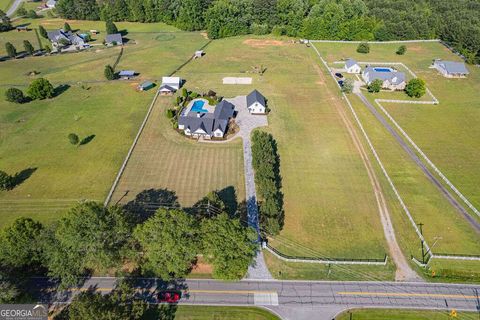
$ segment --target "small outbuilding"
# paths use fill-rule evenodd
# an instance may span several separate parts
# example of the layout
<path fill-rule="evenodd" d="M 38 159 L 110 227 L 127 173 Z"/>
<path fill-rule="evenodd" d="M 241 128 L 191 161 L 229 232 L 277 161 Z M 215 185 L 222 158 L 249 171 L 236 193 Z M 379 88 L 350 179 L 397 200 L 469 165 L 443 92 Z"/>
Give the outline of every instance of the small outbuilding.
<path fill-rule="evenodd" d="M 346 73 L 353 74 L 360 74 L 362 70 L 360 66 L 355 60 L 351 59 L 347 59 L 345 62 L 345 67 Z"/>
<path fill-rule="evenodd" d="M 196 59 L 200 58 L 204 55 L 204 51 L 203 50 L 199 50 L 197 51 L 196 51 L 194 55 L 194 59 Z"/>
<path fill-rule="evenodd" d="M 160 87 L 160 93 L 164 95 L 169 95 L 175 93 L 181 86 L 182 81 L 180 77 L 162 77 L 162 83 Z"/>
<path fill-rule="evenodd" d="M 52 9 L 56 7 L 56 2 L 58 1 L 54 0 L 48 0 L 46 3 L 46 7 Z"/>
<path fill-rule="evenodd" d="M 117 34 L 108 34 L 105 39 L 105 44 L 108 46 L 123 45 L 123 39 L 121 34 L 119 33 L 115 33 Z"/>
<path fill-rule="evenodd" d="M 146 91 L 154 87 L 156 85 L 152 82 L 150 81 L 146 81 L 142 83 L 137 87 L 138 89 L 138 90 L 142 91 Z"/>
<path fill-rule="evenodd" d="M 463 78 L 465 77 L 470 73 L 463 62 L 447 61 L 446 61 L 438 59 L 433 61 L 433 68 L 437 69 L 444 77 L 453 78 Z"/>
<path fill-rule="evenodd" d="M 135 71 L 131 70 L 123 70 L 118 73 L 119 77 L 125 80 L 127 80 L 135 76 L 136 75 Z"/>
<path fill-rule="evenodd" d="M 266 100 L 264 96 L 258 91 L 255 89 L 246 97 L 247 103 L 247 107 L 250 113 L 253 114 L 265 114 L 267 109 L 266 106 Z"/>

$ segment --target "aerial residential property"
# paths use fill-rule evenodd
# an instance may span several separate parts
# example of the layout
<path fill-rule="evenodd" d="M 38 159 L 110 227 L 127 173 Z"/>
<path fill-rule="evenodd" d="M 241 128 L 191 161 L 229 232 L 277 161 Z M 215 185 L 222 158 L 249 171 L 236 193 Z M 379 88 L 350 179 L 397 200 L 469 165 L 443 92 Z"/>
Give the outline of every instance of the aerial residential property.
<path fill-rule="evenodd" d="M 230 119 L 233 118 L 235 111 L 235 106 L 231 103 L 225 100 L 223 100 L 215 106 L 210 106 L 207 100 L 203 99 L 195 99 L 188 105 L 179 117 L 178 122 L 178 128 L 184 131 L 185 135 L 195 138 L 199 138 L 201 137 L 205 139 L 220 138 L 224 137 L 228 127 Z"/>
<path fill-rule="evenodd" d="M 389 67 L 367 67 L 363 72 L 362 76 L 364 81 L 368 86 L 373 81 L 378 79 L 382 81 L 382 88 L 392 90 L 404 90 L 406 85 L 406 80 L 405 73 L 397 71 Z"/>
<path fill-rule="evenodd" d="M 264 96 L 258 91 L 255 89 L 246 97 L 247 101 L 247 107 L 250 113 L 253 114 L 265 114 L 266 112 L 266 100 Z"/>
<path fill-rule="evenodd" d="M 123 45 L 123 39 L 121 34 L 120 33 L 116 33 L 114 34 L 110 34 L 106 35 L 105 42 L 106 45 L 108 46 Z"/>
<path fill-rule="evenodd" d="M 71 31 L 65 31 L 62 29 L 57 30 L 48 32 L 48 38 L 51 42 L 54 49 L 61 49 L 67 47 L 73 47 L 74 49 L 81 50 L 90 47 L 83 38 L 76 34 Z"/>
<path fill-rule="evenodd" d="M 355 60 L 351 59 L 347 59 L 345 62 L 345 63 L 344 67 L 347 73 L 352 74 L 360 74 L 362 70 L 361 67 Z"/>
<path fill-rule="evenodd" d="M 439 59 L 434 60 L 434 61 L 432 66 L 441 73 L 444 77 L 451 78 L 463 78 L 469 75 L 470 72 L 468 70 L 463 62 L 447 61 Z"/>

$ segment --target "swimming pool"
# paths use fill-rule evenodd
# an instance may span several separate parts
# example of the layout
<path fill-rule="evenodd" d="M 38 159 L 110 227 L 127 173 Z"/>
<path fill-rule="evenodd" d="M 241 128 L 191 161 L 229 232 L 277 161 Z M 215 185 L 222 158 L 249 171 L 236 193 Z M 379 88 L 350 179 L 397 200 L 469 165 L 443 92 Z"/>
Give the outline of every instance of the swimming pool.
<path fill-rule="evenodd" d="M 392 69 L 390 68 L 386 68 L 376 67 L 373 69 L 377 72 L 392 72 Z"/>
<path fill-rule="evenodd" d="M 195 100 L 193 104 L 191 110 L 193 112 L 204 113 L 208 113 L 208 110 L 204 109 L 203 107 L 205 103 L 205 101 L 201 100 Z"/>

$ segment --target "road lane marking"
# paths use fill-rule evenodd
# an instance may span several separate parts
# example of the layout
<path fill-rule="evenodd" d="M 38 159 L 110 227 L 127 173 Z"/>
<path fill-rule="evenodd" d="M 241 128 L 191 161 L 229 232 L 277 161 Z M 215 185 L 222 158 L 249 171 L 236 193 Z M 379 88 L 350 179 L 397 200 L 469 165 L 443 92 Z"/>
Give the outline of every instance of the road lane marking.
<path fill-rule="evenodd" d="M 372 296 L 380 296 L 403 297 L 422 297 L 445 298 L 454 298 L 475 299 L 479 298 L 476 296 L 464 295 L 448 294 L 439 294 L 417 293 L 404 293 L 382 292 L 337 292 L 338 295 L 349 295 Z"/>
<path fill-rule="evenodd" d="M 255 293 L 254 296 L 254 305 L 273 306 L 278 306 L 278 294 L 276 293 Z"/>

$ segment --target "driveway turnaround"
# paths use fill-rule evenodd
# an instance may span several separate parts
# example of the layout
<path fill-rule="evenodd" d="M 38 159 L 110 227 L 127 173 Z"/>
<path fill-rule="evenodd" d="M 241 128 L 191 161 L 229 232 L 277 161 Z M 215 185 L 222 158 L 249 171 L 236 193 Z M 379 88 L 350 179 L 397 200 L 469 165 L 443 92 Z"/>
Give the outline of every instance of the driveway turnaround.
<path fill-rule="evenodd" d="M 271 280 L 245 280 L 237 282 L 224 282 L 212 280 L 179 280 L 167 282 L 154 278 L 136 278 L 134 285 L 138 290 L 139 295 L 148 301 L 153 302 L 156 291 L 168 289 L 182 290 L 181 304 L 212 305 L 260 306 L 273 310 L 284 319 L 331 319 L 336 313 L 353 308 L 377 307 L 388 308 L 400 308 L 475 311 L 480 311 L 480 285 L 447 284 L 441 283 L 378 282 L 283 281 Z M 89 278 L 82 287 L 58 293 L 54 296 L 38 296 L 42 302 L 55 303 L 68 303 L 74 295 L 89 288 L 105 293 L 111 291 L 120 279 L 111 277 Z M 51 285 L 46 278 L 34 278 L 31 286 L 39 291 L 47 292 Z"/>

